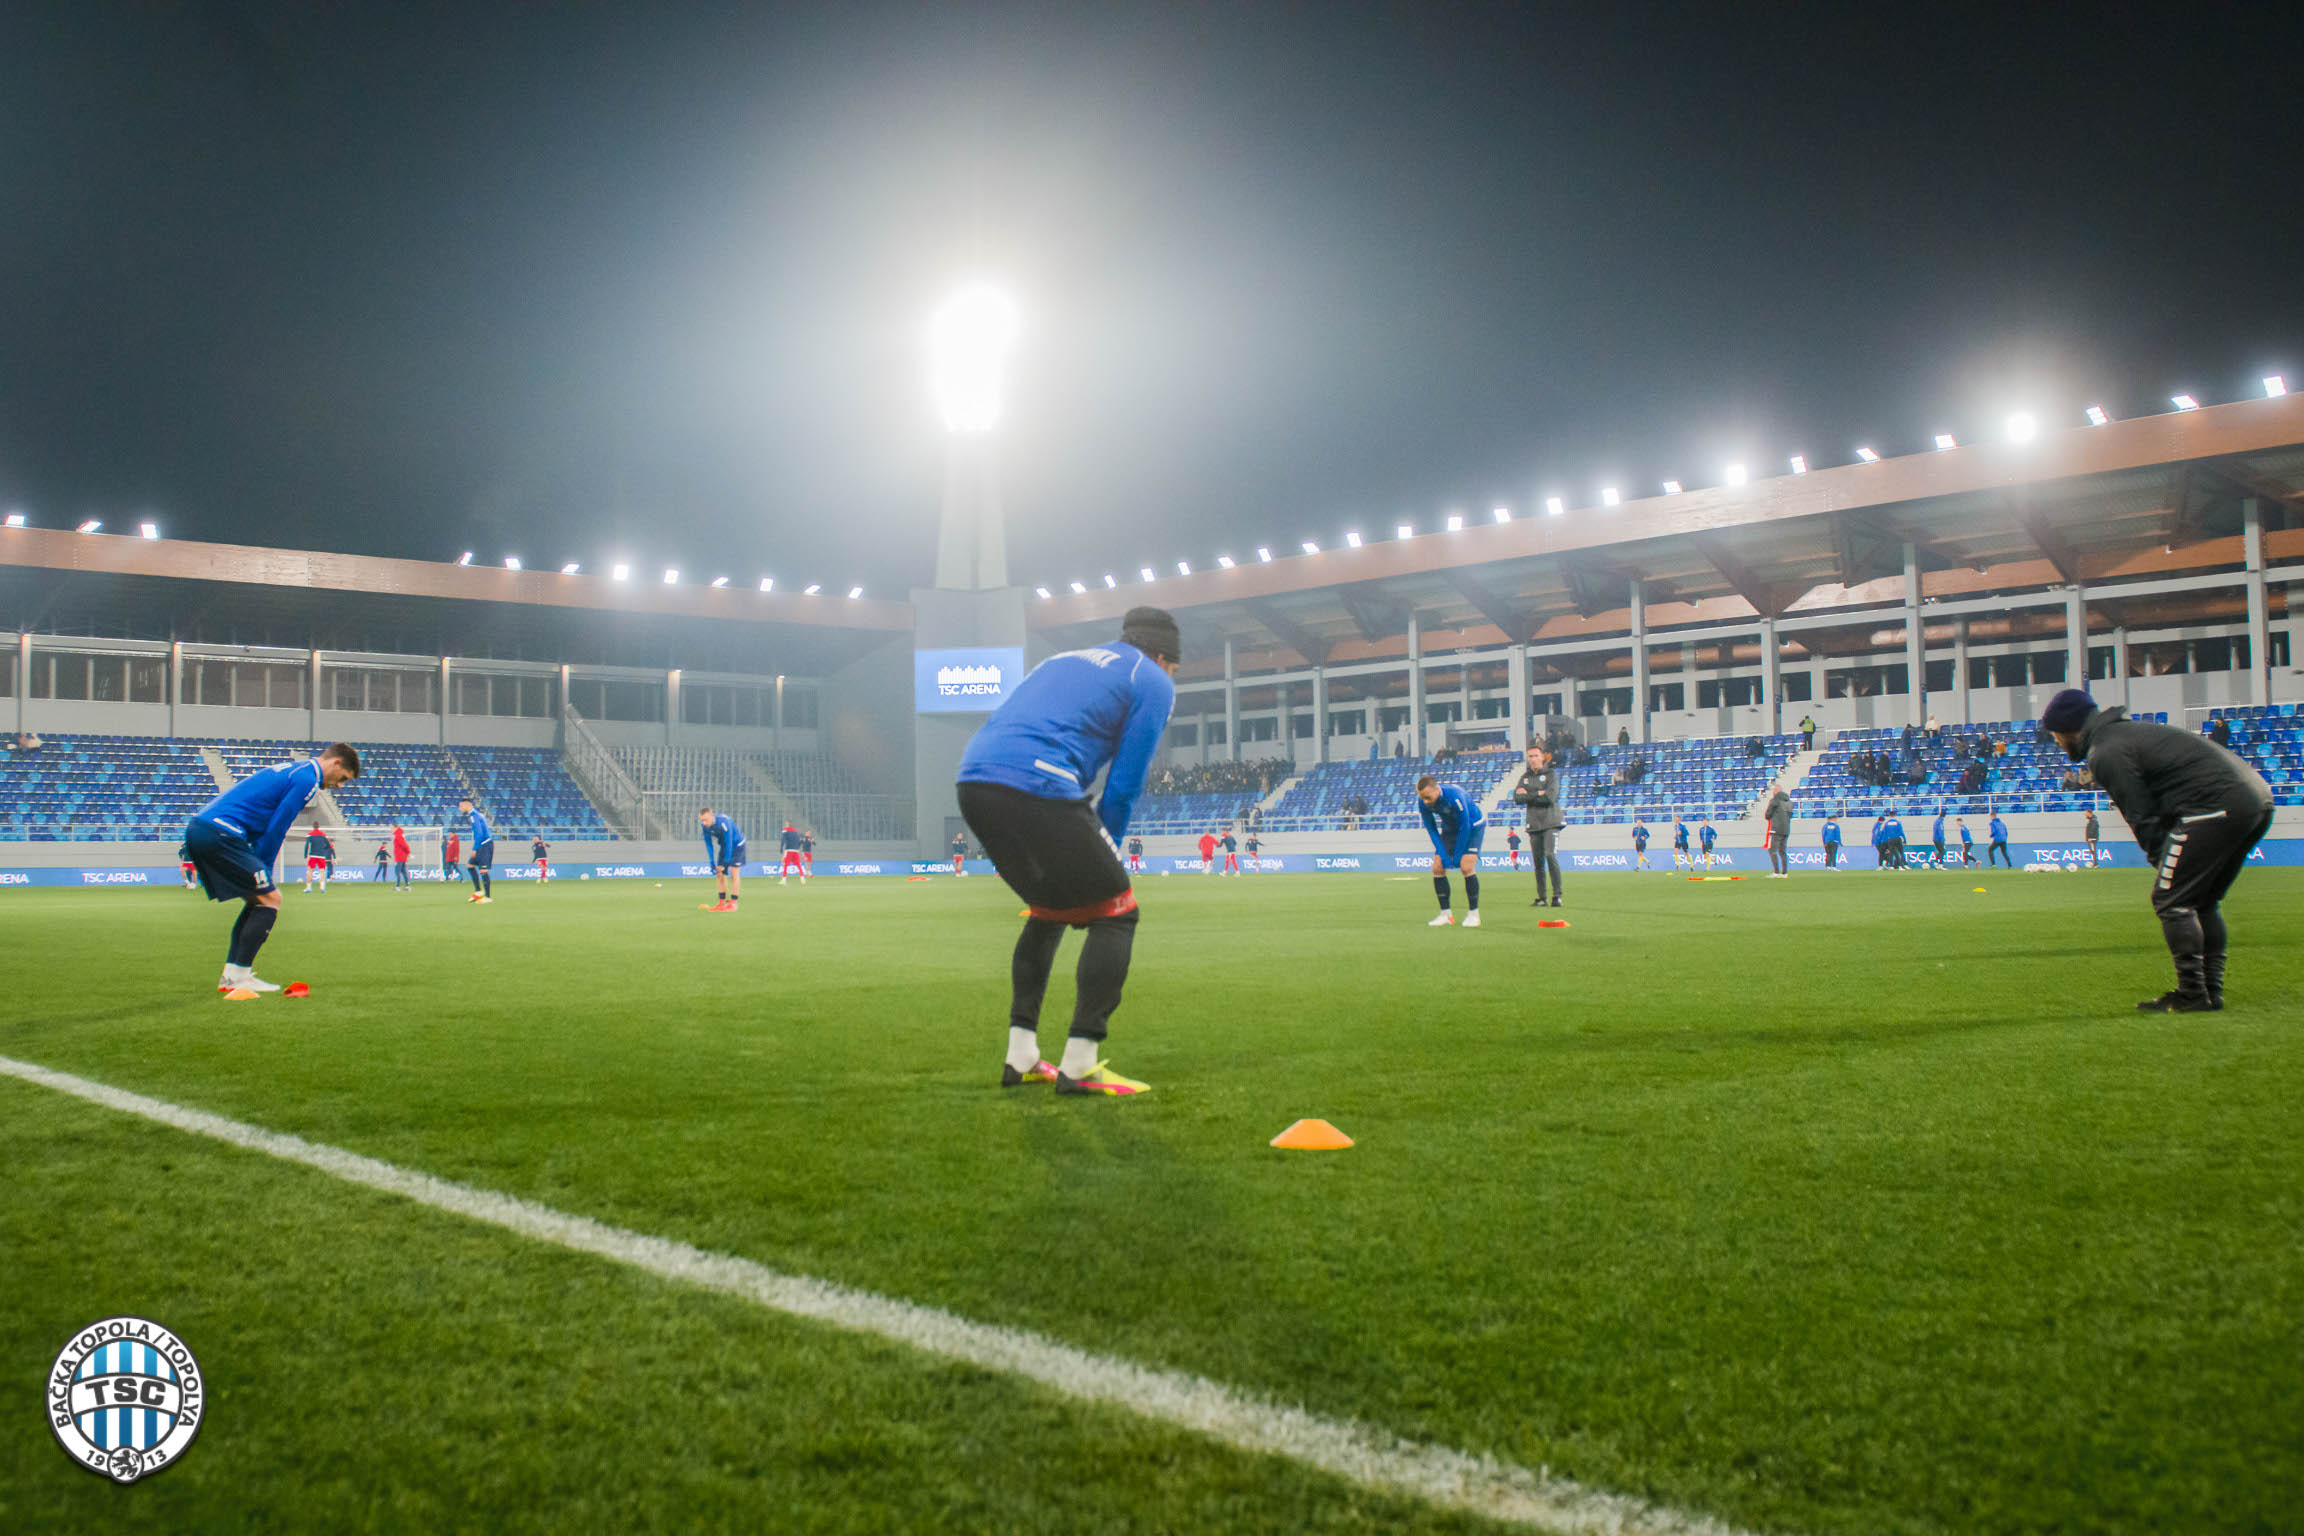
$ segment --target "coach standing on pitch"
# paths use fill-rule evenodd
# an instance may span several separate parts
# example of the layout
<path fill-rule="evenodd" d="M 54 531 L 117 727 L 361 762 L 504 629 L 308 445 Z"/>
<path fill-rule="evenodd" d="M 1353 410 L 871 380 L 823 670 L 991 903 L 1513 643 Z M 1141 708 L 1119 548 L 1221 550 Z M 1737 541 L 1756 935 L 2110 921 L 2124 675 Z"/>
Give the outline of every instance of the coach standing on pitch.
<path fill-rule="evenodd" d="M 1566 822 L 1560 803 L 1559 775 L 1548 752 L 1542 744 L 1531 744 L 1526 750 L 1527 765 L 1512 792 L 1513 801 L 1524 807 L 1531 861 L 1538 894 L 1531 906 L 1561 906 L 1562 889 L 1561 874 L 1557 851 L 1557 834 Z M 1551 891 L 1547 900 L 1547 877 Z"/>
<path fill-rule="evenodd" d="M 2066 688 L 2050 701 L 2041 722 L 2074 761 L 2084 761 L 2157 868 L 2151 898 L 2176 969 L 2177 989 L 2137 1005 L 2143 1011 L 2190 1012 L 2221 1009 L 2227 934 L 2219 905 L 2252 850 L 2270 828 L 2275 801 L 2265 781 L 2234 753 L 2208 740 L 2168 726 L 2129 720 L 2123 708 L 2098 709 L 2085 691 Z"/>
<path fill-rule="evenodd" d="M 1140 606 L 1127 612 L 1118 641 L 1052 656 L 1031 671 L 970 742 L 959 769 L 957 795 L 961 813 L 986 856 L 1030 910 L 1010 963 L 1013 993 L 1004 1087 L 1053 1078 L 1058 1094 L 1123 1096 L 1147 1092 L 1149 1085 L 1120 1077 L 1100 1059 L 1109 1017 L 1120 1003 L 1139 913 L 1118 848 L 1171 712 L 1181 643 L 1174 619 L 1164 610 Z M 1082 927 L 1088 932 L 1078 964 L 1074 1020 L 1060 1064 L 1052 1067 L 1038 1055 L 1037 1028 L 1045 989 L 1065 927 Z M 1101 801 L 1092 804 L 1087 793 L 1108 763 Z"/>

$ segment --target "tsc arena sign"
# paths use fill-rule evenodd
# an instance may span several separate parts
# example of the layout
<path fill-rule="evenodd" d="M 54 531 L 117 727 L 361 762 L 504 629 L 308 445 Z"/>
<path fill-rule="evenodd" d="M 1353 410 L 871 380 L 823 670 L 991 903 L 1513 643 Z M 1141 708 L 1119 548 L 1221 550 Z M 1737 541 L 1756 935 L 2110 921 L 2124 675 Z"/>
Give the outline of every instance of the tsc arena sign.
<path fill-rule="evenodd" d="M 987 713 L 997 708 L 1026 674 L 1022 648 L 986 648 L 930 649 L 915 651 L 915 711 L 922 713 Z"/>

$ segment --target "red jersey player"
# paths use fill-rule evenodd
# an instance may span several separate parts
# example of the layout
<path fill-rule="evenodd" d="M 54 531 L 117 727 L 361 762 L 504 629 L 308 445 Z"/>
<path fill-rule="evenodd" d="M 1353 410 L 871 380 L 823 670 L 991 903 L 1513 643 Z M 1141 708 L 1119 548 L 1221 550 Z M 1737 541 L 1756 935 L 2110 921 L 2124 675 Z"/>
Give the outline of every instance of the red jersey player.
<path fill-rule="evenodd" d="M 1198 841 L 1198 850 L 1204 875 L 1212 872 L 1217 839 L 1213 831 L 1203 832 Z"/>

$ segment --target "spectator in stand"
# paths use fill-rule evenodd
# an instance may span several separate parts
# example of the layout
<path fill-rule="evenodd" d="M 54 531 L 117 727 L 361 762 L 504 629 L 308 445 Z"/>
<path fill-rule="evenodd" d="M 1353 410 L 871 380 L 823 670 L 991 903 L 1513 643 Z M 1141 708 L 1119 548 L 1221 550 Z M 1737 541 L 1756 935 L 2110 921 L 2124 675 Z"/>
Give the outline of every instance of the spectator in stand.
<path fill-rule="evenodd" d="M 2229 722 L 2220 715 L 2211 719 L 2205 729 L 2205 733 L 2216 745 L 2229 749 L 2231 742 L 2231 734 Z"/>
<path fill-rule="evenodd" d="M 1798 728 L 1802 735 L 1801 751 L 1813 750 L 1815 733 L 1818 727 L 1812 717 L 1804 716 L 1799 723 Z"/>
<path fill-rule="evenodd" d="M 1620 727 L 1617 739 L 1617 745 L 1622 747 L 1631 745 L 1631 738 L 1628 727 Z"/>

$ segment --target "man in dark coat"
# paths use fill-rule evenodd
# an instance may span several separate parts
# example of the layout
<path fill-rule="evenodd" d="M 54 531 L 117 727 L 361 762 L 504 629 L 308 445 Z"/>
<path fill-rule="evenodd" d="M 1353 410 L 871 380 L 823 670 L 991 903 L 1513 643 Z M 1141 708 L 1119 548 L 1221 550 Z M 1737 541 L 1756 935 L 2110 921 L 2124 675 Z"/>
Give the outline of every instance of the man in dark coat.
<path fill-rule="evenodd" d="M 1767 838 L 1772 872 L 1771 877 L 1788 877 L 1788 845 L 1793 815 L 1793 801 L 1785 790 L 1777 788 L 1766 806 Z"/>
<path fill-rule="evenodd" d="M 1561 905 L 1561 877 L 1557 851 L 1557 833 L 1566 823 L 1560 804 L 1559 776 L 1544 746 L 1533 744 L 1526 751 L 1527 765 L 1513 791 L 1512 800 L 1525 809 L 1527 835 L 1538 895 L 1532 905 L 1557 907 Z M 1547 877 L 1551 891 L 1547 900 Z"/>
<path fill-rule="evenodd" d="M 2085 691 L 2067 688 L 2052 698 L 2041 723 L 2073 761 L 2084 761 L 2157 868 L 2151 898 L 2174 962 L 2177 989 L 2137 1005 L 2142 1011 L 2206 1012 L 2222 1008 L 2227 935 L 2219 904 L 2272 821 L 2274 800 L 2266 781 L 2233 753 L 2201 736 L 2168 726 L 2130 720 L 2123 708 L 2098 709 Z"/>

